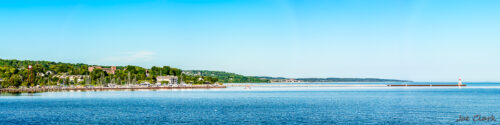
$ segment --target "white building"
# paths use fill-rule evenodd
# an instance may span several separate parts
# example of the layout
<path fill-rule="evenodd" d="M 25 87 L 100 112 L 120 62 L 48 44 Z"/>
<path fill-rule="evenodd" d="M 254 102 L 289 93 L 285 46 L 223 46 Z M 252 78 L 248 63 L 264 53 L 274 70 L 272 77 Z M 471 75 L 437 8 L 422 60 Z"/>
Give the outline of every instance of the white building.
<path fill-rule="evenodd" d="M 77 81 L 75 82 L 80 82 L 84 81 L 84 78 L 88 78 L 90 76 L 86 75 L 56 75 L 52 77 L 54 77 L 61 78 L 59 79 L 64 79 L 69 78 L 69 80 L 74 82 L 75 78 Z"/>
<path fill-rule="evenodd" d="M 178 77 L 176 76 L 169 75 L 165 76 L 157 76 L 156 78 L 157 82 L 164 82 L 173 83 L 177 84 L 178 82 Z"/>

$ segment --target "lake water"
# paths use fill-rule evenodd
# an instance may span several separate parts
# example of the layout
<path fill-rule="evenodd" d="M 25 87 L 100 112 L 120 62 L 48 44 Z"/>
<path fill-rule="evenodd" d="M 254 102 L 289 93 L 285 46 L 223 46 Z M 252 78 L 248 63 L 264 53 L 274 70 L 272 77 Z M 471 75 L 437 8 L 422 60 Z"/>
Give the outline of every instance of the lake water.
<path fill-rule="evenodd" d="M 0 124 L 137 124 L 471 124 L 475 123 L 484 124 L 500 124 L 500 120 L 494 121 L 472 121 L 475 115 L 500 117 L 500 83 L 469 83 L 467 87 L 330 87 L 253 87 L 249 90 L 242 87 L 231 87 L 223 89 L 213 89 L 138 91 L 98 91 L 76 92 L 50 92 L 30 94 L 9 94 L 3 93 L 0 97 Z M 460 115 L 470 117 L 470 121 L 456 122 Z M 365 83 L 343 83 L 347 84 L 367 84 Z M 321 83 L 325 84 L 340 84 L 338 83 Z"/>

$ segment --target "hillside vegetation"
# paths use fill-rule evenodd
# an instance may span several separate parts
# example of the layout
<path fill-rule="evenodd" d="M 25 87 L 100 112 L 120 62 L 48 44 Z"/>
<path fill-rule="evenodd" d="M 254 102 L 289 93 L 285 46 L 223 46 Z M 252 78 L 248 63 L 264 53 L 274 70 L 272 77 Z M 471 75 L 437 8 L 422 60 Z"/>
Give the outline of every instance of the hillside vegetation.
<path fill-rule="evenodd" d="M 0 78 L 2 87 L 16 87 L 23 86 L 30 87 L 40 85 L 40 86 L 55 85 L 105 85 L 110 83 L 117 84 L 138 84 L 144 82 L 156 83 L 156 77 L 162 75 L 168 75 L 177 76 L 186 83 L 201 84 L 208 83 L 214 83 L 218 81 L 218 78 L 207 76 L 201 76 L 181 75 L 183 70 L 167 66 L 157 67 L 155 66 L 149 69 L 137 66 L 127 65 L 129 66 L 117 66 L 117 69 L 114 74 L 108 73 L 101 69 L 96 69 L 91 72 L 88 69 L 91 65 L 80 63 L 72 64 L 74 63 L 66 63 L 46 61 L 40 61 L 5 59 L 0 59 Z M 77 77 L 84 80 L 77 80 L 76 77 Z M 29 68 L 30 64 L 32 66 L 31 71 Z M 110 67 L 108 66 L 100 66 L 103 67 Z M 76 79 L 69 79 L 74 78 Z"/>

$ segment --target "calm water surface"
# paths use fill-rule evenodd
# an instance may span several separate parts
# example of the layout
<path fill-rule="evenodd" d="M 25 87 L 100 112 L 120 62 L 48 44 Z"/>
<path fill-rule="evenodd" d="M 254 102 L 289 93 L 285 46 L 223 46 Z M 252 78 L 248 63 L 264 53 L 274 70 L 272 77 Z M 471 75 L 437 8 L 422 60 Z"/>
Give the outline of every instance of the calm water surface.
<path fill-rule="evenodd" d="M 470 124 L 474 123 L 485 124 L 500 124 L 499 120 L 487 122 L 454 122 L 460 115 L 472 117 L 476 115 L 500 117 L 500 83 L 470 83 L 469 86 L 460 88 L 454 87 L 254 87 L 250 89 L 244 89 L 240 87 L 232 87 L 224 89 L 139 91 L 51 92 L 31 94 L 0 94 L 0 124 L 137 124 Z"/>

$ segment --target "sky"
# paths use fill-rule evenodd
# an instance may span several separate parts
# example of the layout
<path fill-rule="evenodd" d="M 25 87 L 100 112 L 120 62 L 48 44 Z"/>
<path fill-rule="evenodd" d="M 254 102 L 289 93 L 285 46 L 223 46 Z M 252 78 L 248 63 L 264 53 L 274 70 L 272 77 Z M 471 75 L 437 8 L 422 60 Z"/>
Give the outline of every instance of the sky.
<path fill-rule="evenodd" d="M 167 65 L 187 70 L 194 69 L 224 71 L 246 75 L 301 78 L 312 77 L 389 78 L 428 82 L 456 81 L 460 75 L 465 81 L 488 82 L 500 82 L 500 1 L 496 0 L 42 0 L 1 0 L 0 9 L 0 59 L 41 60 L 99 65 L 136 65 L 146 67 Z"/>

